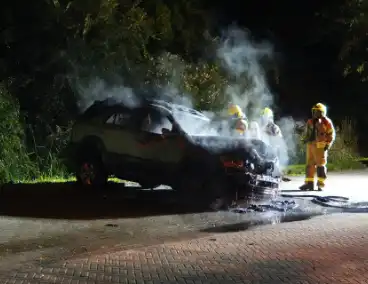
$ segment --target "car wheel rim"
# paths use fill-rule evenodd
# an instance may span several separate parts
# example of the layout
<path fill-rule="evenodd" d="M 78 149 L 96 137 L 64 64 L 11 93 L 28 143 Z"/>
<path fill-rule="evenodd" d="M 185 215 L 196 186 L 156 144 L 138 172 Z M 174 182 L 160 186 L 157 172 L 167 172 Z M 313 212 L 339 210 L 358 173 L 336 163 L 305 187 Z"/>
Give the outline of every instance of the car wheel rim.
<path fill-rule="evenodd" d="M 80 177 L 83 183 L 83 184 L 90 185 L 92 184 L 94 177 L 95 179 L 94 169 L 93 165 L 89 163 L 84 163 L 81 168 L 81 172 Z"/>

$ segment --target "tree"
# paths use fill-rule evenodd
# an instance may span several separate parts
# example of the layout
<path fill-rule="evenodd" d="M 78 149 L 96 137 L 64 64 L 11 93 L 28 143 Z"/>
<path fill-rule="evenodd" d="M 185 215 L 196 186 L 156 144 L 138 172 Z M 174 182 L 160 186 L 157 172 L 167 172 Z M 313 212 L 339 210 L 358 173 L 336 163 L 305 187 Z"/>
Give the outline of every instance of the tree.
<path fill-rule="evenodd" d="M 340 45 L 340 51 L 337 59 L 339 60 L 337 65 L 341 70 L 345 77 L 353 77 L 358 78 L 363 82 L 367 81 L 368 77 L 367 63 L 368 57 L 368 51 L 366 48 L 368 42 L 367 38 L 368 30 L 368 0 L 342 0 L 327 6 L 325 9 L 320 12 L 316 13 L 319 21 L 319 25 L 324 27 L 317 35 L 316 39 L 322 41 L 330 40 Z"/>

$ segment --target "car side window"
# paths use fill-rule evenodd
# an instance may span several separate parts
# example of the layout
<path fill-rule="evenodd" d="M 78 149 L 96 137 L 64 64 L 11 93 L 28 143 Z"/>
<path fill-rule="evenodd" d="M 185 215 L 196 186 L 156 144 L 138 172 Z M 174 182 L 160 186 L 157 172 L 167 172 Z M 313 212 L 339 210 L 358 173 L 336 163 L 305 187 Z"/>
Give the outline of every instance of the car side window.
<path fill-rule="evenodd" d="M 110 124 L 120 126 L 127 126 L 131 123 L 132 119 L 132 115 L 128 113 L 115 113 L 109 117 L 106 121 L 106 124 Z"/>
<path fill-rule="evenodd" d="M 173 123 L 169 120 L 167 116 L 161 114 L 161 113 L 154 111 L 150 111 L 150 112 L 146 114 L 141 127 L 142 130 L 151 133 L 158 134 L 162 134 L 162 129 L 165 128 L 169 130 L 170 131 L 172 131 L 173 127 Z"/>

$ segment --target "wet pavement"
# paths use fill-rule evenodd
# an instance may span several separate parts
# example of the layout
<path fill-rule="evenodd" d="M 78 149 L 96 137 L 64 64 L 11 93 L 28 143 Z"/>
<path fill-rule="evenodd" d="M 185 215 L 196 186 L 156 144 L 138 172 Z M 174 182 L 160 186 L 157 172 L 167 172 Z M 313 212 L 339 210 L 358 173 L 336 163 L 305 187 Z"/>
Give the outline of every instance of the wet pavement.
<path fill-rule="evenodd" d="M 0 196 L 0 284 L 12 279 L 35 281 L 31 283 L 81 283 L 129 283 L 127 273 L 141 271 L 134 266 L 147 266 L 150 258 L 161 268 L 171 265 L 171 270 L 190 271 L 197 268 L 203 271 L 213 266 L 220 271 L 231 265 L 239 266 L 242 257 L 241 253 L 225 256 L 221 255 L 227 246 L 233 245 L 252 254 L 261 249 L 265 261 L 272 246 L 261 243 L 257 236 L 262 232 L 269 242 L 275 241 L 280 234 L 291 234 L 292 240 L 291 247 L 296 246 L 295 241 L 306 241 L 300 245 L 299 250 L 305 250 L 308 242 L 313 240 L 314 235 L 324 231 L 341 247 L 347 247 L 343 254 L 349 254 L 349 246 L 361 246 L 360 256 L 368 257 L 366 239 L 353 240 L 349 238 L 351 230 L 356 230 L 356 236 L 366 234 L 368 230 L 366 214 L 335 214 L 344 210 L 340 208 L 324 207 L 309 201 L 313 198 L 296 197 L 302 193 L 296 190 L 303 178 L 292 177 L 290 182 L 284 184 L 284 194 L 293 199 L 300 206 L 288 212 L 269 211 L 263 212 L 236 213 L 230 212 L 204 213 L 192 208 L 183 208 L 172 202 L 172 197 L 169 191 L 138 191 L 113 185 L 107 192 L 86 192 L 76 188 L 72 184 L 10 185 L 3 187 Z M 312 194 L 347 195 L 363 202 L 368 193 L 363 184 L 368 185 L 368 172 L 352 172 L 351 174 L 331 175 L 331 184 L 344 187 L 347 183 L 357 180 L 357 184 L 346 192 L 339 187 L 327 188 L 325 192 Z M 92 277 L 81 277 L 80 272 L 93 276 L 93 264 L 106 268 L 98 273 L 101 277 L 105 274 L 109 276 L 102 282 Z M 186 256 L 178 262 L 178 254 L 206 255 L 212 253 L 216 259 L 206 256 L 202 263 L 195 262 L 193 257 Z M 236 271 L 230 272 L 237 275 L 227 283 L 247 283 L 241 271 Z M 147 279 L 139 283 L 165 283 L 168 273 L 164 271 L 166 278 Z M 175 279 L 166 283 L 193 283 L 177 274 Z M 197 270 L 198 283 L 219 283 L 214 280 L 206 282 Z M 119 262 L 115 261 L 113 265 L 105 259 L 119 254 Z M 283 280 L 279 277 L 271 283 L 299 283 Z M 345 237 L 337 240 L 336 232 L 344 233 Z M 221 243 L 222 245 L 208 246 L 208 242 Z M 281 242 L 287 251 L 287 238 Z M 249 243 L 257 243 L 257 247 L 249 248 Z M 198 244 L 197 248 L 189 248 L 193 242 Z M 325 246 L 336 247 L 336 243 L 332 244 L 324 243 Z M 78 269 L 80 262 L 89 263 Z M 340 283 L 325 280 L 320 283 Z M 219 261 L 217 257 L 229 259 Z M 258 283 L 269 283 L 265 279 Z M 103 265 L 97 259 L 102 258 Z M 131 254 L 136 255 L 131 261 Z M 112 273 L 115 268 L 119 273 Z M 285 233 L 285 228 L 291 231 Z M 153 275 L 152 271 L 147 273 Z"/>

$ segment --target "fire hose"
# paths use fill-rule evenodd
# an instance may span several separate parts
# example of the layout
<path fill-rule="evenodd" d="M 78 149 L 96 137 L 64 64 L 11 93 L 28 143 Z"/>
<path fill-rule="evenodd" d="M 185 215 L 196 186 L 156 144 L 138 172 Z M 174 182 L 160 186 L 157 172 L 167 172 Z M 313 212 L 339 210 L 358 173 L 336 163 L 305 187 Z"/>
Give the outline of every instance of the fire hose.
<path fill-rule="evenodd" d="M 348 197 L 338 196 L 329 196 L 307 195 L 281 195 L 281 197 L 286 198 L 298 198 L 302 197 L 307 198 L 312 198 L 311 202 L 317 205 L 338 209 L 342 209 L 346 212 L 368 212 L 368 202 L 350 202 L 350 199 Z M 238 213 L 261 212 L 271 211 L 284 212 L 291 211 L 299 207 L 297 203 L 293 200 L 289 199 L 290 200 L 275 201 L 271 201 L 267 204 L 251 204 L 244 208 L 232 208 L 230 212 Z"/>
<path fill-rule="evenodd" d="M 307 195 L 295 195 L 281 194 L 281 197 L 286 198 L 302 198 L 300 197 L 307 198 L 312 198 L 311 201 L 313 203 L 324 207 L 328 207 L 338 209 L 351 210 L 355 211 L 358 210 L 363 211 L 367 211 L 368 213 L 368 202 L 352 202 L 351 203 L 350 198 L 341 196 L 329 196 Z"/>

